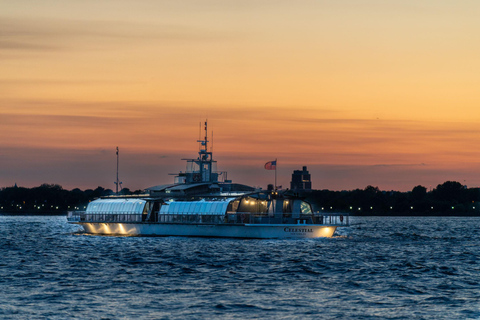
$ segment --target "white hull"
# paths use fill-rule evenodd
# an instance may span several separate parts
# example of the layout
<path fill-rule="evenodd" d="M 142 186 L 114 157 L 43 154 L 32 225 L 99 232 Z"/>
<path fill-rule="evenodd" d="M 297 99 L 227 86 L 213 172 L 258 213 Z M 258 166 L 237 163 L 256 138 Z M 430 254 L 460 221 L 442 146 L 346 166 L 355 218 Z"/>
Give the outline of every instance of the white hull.
<path fill-rule="evenodd" d="M 149 224 L 143 223 L 105 223 L 75 222 L 83 227 L 86 232 L 91 234 L 110 235 L 141 236 L 181 236 L 204 237 L 252 238 L 264 239 L 279 238 L 293 238 L 300 239 L 311 238 L 332 237 L 337 227 L 338 226 L 318 225 L 287 224 L 279 225 L 251 224 L 239 225 L 217 225 L 195 224 L 171 224 L 153 223 Z"/>

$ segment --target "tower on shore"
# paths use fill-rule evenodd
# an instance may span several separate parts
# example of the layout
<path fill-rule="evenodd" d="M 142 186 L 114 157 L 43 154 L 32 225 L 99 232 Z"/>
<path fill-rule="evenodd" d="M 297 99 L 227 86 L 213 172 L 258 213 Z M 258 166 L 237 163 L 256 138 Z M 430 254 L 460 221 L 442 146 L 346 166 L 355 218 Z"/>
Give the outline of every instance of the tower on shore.
<path fill-rule="evenodd" d="M 291 190 L 310 190 L 312 189 L 311 178 L 306 166 L 303 166 L 303 170 L 295 170 L 292 175 L 291 186 Z"/>

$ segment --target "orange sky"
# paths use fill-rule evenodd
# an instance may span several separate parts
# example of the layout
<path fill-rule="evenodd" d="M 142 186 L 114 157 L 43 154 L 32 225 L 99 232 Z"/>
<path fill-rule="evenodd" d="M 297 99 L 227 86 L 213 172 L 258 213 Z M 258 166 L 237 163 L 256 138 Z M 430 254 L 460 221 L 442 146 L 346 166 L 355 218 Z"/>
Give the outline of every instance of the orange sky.
<path fill-rule="evenodd" d="M 273 173 L 263 169 L 264 162 L 279 158 L 279 184 L 288 187 L 292 171 L 306 165 L 311 173 L 314 188 L 341 190 L 373 185 L 385 190 L 410 190 L 419 183 L 429 188 L 448 180 L 456 180 L 471 187 L 480 186 L 479 161 L 480 85 L 480 4 L 475 1 L 296 1 L 173 1 L 134 0 L 69 2 L 56 0 L 37 2 L 19 0 L 0 3 L 0 187 L 16 184 L 30 187 L 45 183 L 57 183 L 67 188 L 115 187 L 115 146 L 121 149 L 121 178 L 126 188 L 137 189 L 173 181 L 167 174 L 186 169 L 179 159 L 195 156 L 199 122 L 207 118 L 214 133 L 214 152 L 219 170 L 226 171 L 234 181 L 264 187 L 273 181 Z"/>

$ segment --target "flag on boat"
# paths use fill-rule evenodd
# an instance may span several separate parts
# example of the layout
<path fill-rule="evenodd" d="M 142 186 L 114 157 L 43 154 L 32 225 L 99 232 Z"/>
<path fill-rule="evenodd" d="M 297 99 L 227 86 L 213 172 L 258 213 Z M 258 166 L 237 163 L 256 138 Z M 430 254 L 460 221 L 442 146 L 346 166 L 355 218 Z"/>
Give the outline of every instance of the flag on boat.
<path fill-rule="evenodd" d="M 267 170 L 276 170 L 276 160 L 274 161 L 270 161 L 265 164 L 264 168 Z"/>

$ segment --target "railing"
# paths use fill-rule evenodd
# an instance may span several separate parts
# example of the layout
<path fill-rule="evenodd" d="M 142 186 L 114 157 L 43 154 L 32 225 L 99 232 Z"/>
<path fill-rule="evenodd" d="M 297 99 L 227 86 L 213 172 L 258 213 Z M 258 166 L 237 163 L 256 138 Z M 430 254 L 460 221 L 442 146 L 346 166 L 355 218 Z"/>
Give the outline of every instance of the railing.
<path fill-rule="evenodd" d="M 300 224 L 319 224 L 335 226 L 349 226 L 349 215 L 331 213 L 319 215 L 317 214 L 302 214 L 295 216 L 290 213 L 276 214 L 255 213 L 247 212 L 227 212 L 227 214 L 217 215 L 197 213 L 195 214 L 187 213 L 169 214 L 153 213 L 149 215 L 121 213 L 111 214 L 92 214 L 84 212 L 68 212 L 68 221 L 73 222 L 107 222 L 160 223 L 202 224 Z"/>
<path fill-rule="evenodd" d="M 76 211 L 70 211 L 67 216 L 67 220 L 73 222 L 142 222 L 143 216 L 142 214 L 119 213 L 111 214 L 95 214 L 87 213 L 83 211 L 82 212 Z"/>

